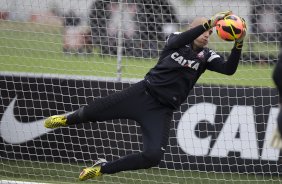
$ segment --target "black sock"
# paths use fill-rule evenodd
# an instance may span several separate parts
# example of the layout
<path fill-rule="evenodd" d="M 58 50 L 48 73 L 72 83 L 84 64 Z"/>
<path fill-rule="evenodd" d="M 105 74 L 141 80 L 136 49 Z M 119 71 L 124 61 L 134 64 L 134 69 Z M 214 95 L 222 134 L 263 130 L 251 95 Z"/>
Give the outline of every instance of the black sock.
<path fill-rule="evenodd" d="M 117 160 L 111 161 L 113 162 L 108 162 L 104 165 L 101 166 L 101 173 L 107 174 L 111 174 L 116 173 L 121 171 L 134 170 L 141 169 L 145 169 L 149 168 L 153 166 L 149 160 L 145 158 L 144 157 L 141 153 L 136 153 L 138 154 L 133 154 L 125 156 Z"/>
<path fill-rule="evenodd" d="M 70 125 L 84 123 L 85 121 L 83 118 L 83 113 L 84 107 L 81 108 L 77 110 L 73 113 L 69 115 L 67 115 L 67 124 Z"/>

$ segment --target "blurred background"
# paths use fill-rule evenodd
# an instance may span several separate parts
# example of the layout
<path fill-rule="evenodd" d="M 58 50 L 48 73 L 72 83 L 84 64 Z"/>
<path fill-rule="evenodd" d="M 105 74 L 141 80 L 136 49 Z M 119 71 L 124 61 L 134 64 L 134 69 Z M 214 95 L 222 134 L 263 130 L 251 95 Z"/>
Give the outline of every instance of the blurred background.
<path fill-rule="evenodd" d="M 166 35 L 176 31 L 184 31 L 195 16 L 201 16 L 210 17 L 215 13 L 220 11 L 229 10 L 245 19 L 248 27 L 248 33 L 241 63 L 252 67 L 261 66 L 270 67 L 276 62 L 281 40 L 280 36 L 281 30 L 281 0 L 266 1 L 262 0 L 239 0 L 235 1 L 227 0 L 158 0 L 154 1 L 148 0 L 60 0 L 31 0 L 27 1 L 17 0 L 0 0 L 0 39 L 1 71 L 9 71 L 34 72 L 32 67 L 39 66 L 35 72 L 54 73 L 58 73 L 58 68 L 45 65 L 38 60 L 48 60 L 49 64 L 57 65 L 61 63 L 65 68 L 63 74 L 70 74 L 88 75 L 117 77 L 141 78 L 144 74 L 155 62 L 163 46 Z M 222 41 L 214 34 L 208 46 L 225 56 L 230 50 L 232 43 Z M 263 79 L 259 85 L 273 85 L 267 79 Z M 25 59 L 29 59 L 23 67 L 18 65 L 17 59 L 21 59 L 21 64 Z M 96 69 L 109 61 L 113 69 L 108 66 Z M 83 60 L 84 67 L 76 64 Z M 79 58 L 75 56 L 85 56 L 89 58 Z M 270 70 L 264 70 L 268 76 Z M 153 62 L 145 62 L 153 60 Z"/>

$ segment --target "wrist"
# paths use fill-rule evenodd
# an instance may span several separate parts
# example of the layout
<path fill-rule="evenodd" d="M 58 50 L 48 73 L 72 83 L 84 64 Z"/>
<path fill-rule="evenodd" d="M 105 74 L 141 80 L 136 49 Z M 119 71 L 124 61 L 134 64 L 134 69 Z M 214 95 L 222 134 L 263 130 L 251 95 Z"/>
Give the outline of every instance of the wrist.
<path fill-rule="evenodd" d="M 243 46 L 243 41 L 241 41 L 235 40 L 234 47 L 235 48 L 241 50 Z"/>

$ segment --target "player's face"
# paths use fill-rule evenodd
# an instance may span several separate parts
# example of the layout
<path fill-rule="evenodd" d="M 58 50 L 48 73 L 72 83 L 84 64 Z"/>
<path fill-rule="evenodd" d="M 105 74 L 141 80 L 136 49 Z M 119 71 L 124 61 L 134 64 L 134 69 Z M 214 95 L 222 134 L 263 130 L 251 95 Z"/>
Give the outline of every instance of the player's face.
<path fill-rule="evenodd" d="M 206 46 L 208 44 L 210 36 L 212 33 L 213 32 L 211 28 L 210 30 L 207 31 L 202 34 L 197 38 L 194 40 L 194 46 L 196 46 L 198 48 L 202 48 Z"/>
<path fill-rule="evenodd" d="M 212 33 L 212 29 L 209 30 L 205 32 L 197 38 L 194 40 L 193 45 L 193 49 L 197 49 L 205 47 L 208 43 L 209 42 L 209 38 Z M 193 21 L 190 26 L 190 28 L 197 27 L 195 26 L 201 25 L 208 20 L 207 18 L 203 17 L 196 17 Z"/>

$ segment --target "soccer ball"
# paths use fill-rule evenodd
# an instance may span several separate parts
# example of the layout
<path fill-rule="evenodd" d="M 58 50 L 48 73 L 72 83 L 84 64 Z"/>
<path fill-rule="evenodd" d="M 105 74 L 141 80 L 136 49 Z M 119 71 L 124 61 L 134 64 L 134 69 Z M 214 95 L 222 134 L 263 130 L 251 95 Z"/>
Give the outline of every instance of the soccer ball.
<path fill-rule="evenodd" d="M 240 38 L 240 37 L 242 34 L 243 29 L 245 28 L 245 24 L 240 17 L 233 14 L 227 16 L 223 19 L 218 21 L 216 25 L 216 31 L 218 36 L 222 39 L 226 41 L 233 41 L 236 39 Z"/>

